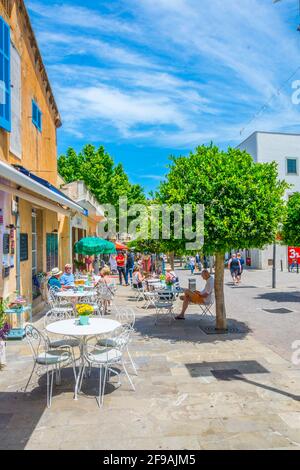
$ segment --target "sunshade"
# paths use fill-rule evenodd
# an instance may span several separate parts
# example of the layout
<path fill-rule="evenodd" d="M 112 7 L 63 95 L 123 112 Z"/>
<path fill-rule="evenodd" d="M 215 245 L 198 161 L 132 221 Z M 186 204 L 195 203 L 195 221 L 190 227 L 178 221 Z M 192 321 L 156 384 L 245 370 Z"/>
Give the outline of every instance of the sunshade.
<path fill-rule="evenodd" d="M 108 241 L 97 237 L 86 237 L 75 243 L 74 248 L 75 253 L 85 255 L 113 254 L 117 253 L 116 252 L 116 248 L 114 243 Z"/>
<path fill-rule="evenodd" d="M 122 244 L 123 243 L 117 242 L 115 243 L 116 249 L 117 250 L 128 250 L 128 247 L 127 246 Z"/>

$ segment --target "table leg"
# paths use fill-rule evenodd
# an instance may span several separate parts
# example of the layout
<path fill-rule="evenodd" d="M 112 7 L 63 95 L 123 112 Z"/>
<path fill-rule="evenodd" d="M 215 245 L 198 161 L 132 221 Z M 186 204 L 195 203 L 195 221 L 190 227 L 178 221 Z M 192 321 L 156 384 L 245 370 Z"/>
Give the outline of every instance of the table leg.
<path fill-rule="evenodd" d="M 75 388 L 74 396 L 74 400 L 78 401 L 78 394 L 79 386 L 81 382 L 81 376 L 83 372 L 84 368 L 84 339 L 80 344 L 80 363 L 79 370 L 76 381 Z"/>

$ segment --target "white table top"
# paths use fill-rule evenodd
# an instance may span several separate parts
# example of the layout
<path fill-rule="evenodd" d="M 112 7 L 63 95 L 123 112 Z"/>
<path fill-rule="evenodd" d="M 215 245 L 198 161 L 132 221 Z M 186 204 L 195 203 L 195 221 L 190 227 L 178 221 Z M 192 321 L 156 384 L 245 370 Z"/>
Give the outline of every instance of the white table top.
<path fill-rule="evenodd" d="M 91 297 L 96 294 L 95 293 L 94 291 L 86 291 L 88 290 L 80 291 L 67 290 L 65 291 L 58 292 L 57 291 L 56 296 L 61 297 L 71 298 L 78 297 Z"/>
<path fill-rule="evenodd" d="M 75 336 L 77 337 L 98 335 L 110 333 L 123 325 L 117 321 L 109 319 L 97 318 L 89 318 L 89 325 L 77 325 L 75 322 L 75 318 L 72 319 L 59 321 L 47 325 L 46 330 L 52 333 L 62 335 Z"/>

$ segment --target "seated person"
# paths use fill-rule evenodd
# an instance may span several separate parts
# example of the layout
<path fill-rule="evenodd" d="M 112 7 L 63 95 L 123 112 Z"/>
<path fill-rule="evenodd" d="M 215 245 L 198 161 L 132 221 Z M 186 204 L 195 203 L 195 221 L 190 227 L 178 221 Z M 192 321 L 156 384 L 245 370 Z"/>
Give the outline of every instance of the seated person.
<path fill-rule="evenodd" d="M 141 269 L 140 267 L 136 267 L 133 272 L 133 278 L 132 285 L 133 283 L 133 288 L 142 288 L 143 286 L 143 284 L 142 284 L 145 279 L 145 275 L 144 277 L 142 273 L 141 274 Z"/>
<path fill-rule="evenodd" d="M 57 290 L 62 290 L 62 286 L 59 278 L 62 273 L 63 272 L 58 269 L 60 268 L 55 268 L 50 272 L 50 276 L 51 276 L 48 281 L 48 288 L 54 288 Z"/>
<path fill-rule="evenodd" d="M 167 283 L 170 282 L 172 282 L 174 284 L 179 282 L 178 276 L 176 274 L 174 270 L 173 271 L 171 265 L 166 265 L 166 279 L 165 279 Z"/>
<path fill-rule="evenodd" d="M 75 281 L 74 276 L 72 272 L 72 267 L 70 264 L 66 264 L 65 266 L 65 270 L 63 274 L 60 279 L 60 282 L 63 288 L 68 289 L 70 289 L 74 287 L 75 285 Z"/>
<path fill-rule="evenodd" d="M 184 296 L 180 296 L 180 299 L 183 300 L 183 304 L 181 313 L 174 318 L 177 320 L 185 320 L 185 313 L 188 307 L 189 303 L 198 304 L 210 304 L 212 300 L 212 297 L 214 289 L 214 277 L 210 275 L 208 270 L 204 269 L 201 274 L 202 277 L 206 282 L 205 288 L 201 292 L 197 291 L 191 291 L 186 288 Z"/>

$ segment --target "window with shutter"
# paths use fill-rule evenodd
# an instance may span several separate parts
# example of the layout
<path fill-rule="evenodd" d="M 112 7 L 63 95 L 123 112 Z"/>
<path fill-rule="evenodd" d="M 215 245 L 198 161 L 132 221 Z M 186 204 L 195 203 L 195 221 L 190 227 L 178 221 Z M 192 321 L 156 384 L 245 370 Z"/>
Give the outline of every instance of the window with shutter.
<path fill-rule="evenodd" d="M 10 75 L 10 26 L 6 23 L 2 17 L 0 17 L 0 127 L 4 129 L 9 132 L 11 131 L 11 98 Z"/>
<path fill-rule="evenodd" d="M 42 115 L 41 111 L 34 100 L 32 100 L 32 121 L 33 123 L 41 133 L 42 130 Z"/>

